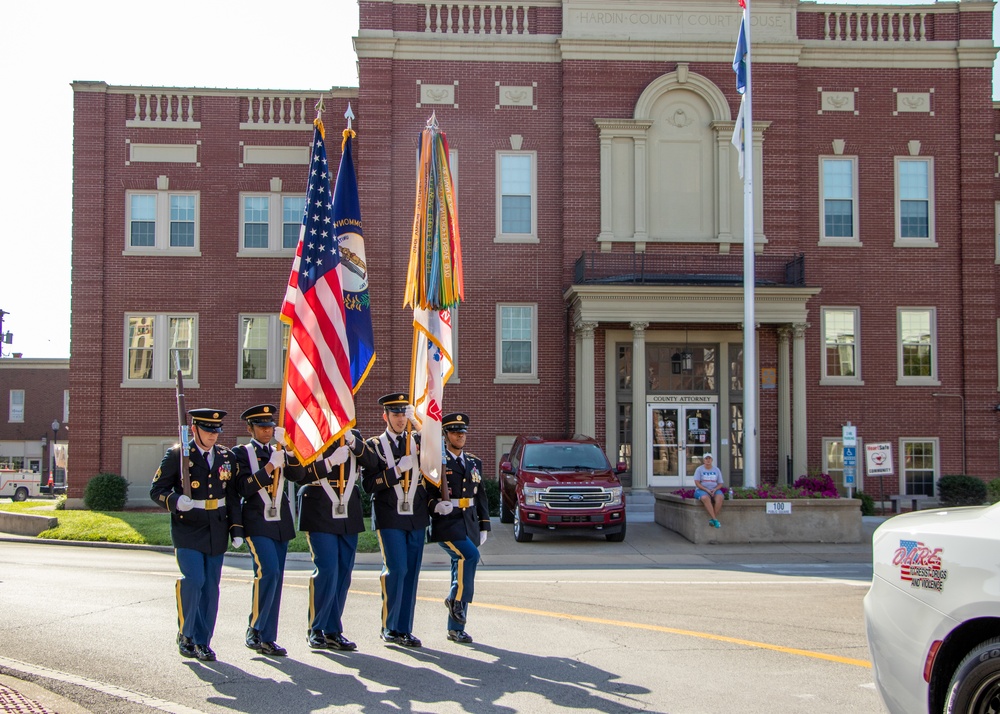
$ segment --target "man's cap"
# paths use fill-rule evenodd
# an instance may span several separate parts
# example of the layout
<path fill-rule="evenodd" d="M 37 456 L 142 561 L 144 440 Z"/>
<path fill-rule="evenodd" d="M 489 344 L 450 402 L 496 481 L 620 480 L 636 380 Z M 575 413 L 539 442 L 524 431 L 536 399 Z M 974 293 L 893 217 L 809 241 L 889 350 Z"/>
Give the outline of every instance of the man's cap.
<path fill-rule="evenodd" d="M 244 411 L 241 415 L 241 419 L 245 420 L 248 424 L 265 427 L 276 427 L 275 416 L 277 412 L 277 406 L 270 404 L 261 404 L 252 407 Z"/>
<path fill-rule="evenodd" d="M 452 432 L 459 432 L 464 433 L 468 431 L 469 419 L 468 415 L 461 413 L 452 413 L 445 416 L 442 421 L 442 426 L 445 431 Z"/>
<path fill-rule="evenodd" d="M 396 392 L 382 396 L 378 401 L 384 407 L 386 411 L 397 413 L 404 413 L 409 403 L 409 394 L 400 392 Z"/>
<path fill-rule="evenodd" d="M 211 408 L 199 408 L 188 410 L 187 414 L 191 416 L 193 425 L 198 427 L 205 431 L 218 433 L 222 431 L 222 419 L 226 416 L 227 412 L 223 410 Z"/>
<path fill-rule="evenodd" d="M 703 454 L 702 459 L 708 459 L 710 458 L 714 460 L 714 458 L 713 454 L 709 452 L 710 453 L 707 453 Z"/>

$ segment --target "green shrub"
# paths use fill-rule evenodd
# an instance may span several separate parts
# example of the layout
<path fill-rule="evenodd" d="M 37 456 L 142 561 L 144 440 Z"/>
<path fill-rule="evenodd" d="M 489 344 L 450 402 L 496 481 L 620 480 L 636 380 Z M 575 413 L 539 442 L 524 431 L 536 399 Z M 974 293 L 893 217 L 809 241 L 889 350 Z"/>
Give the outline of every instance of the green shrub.
<path fill-rule="evenodd" d="M 496 517 L 500 515 L 500 499 L 499 484 L 497 480 L 486 476 L 481 482 L 480 487 L 484 489 L 488 497 L 489 505 L 489 512 L 491 517 Z"/>
<path fill-rule="evenodd" d="M 987 488 L 987 501 L 992 504 L 995 503 L 1000 502 L 1000 478 L 996 478 L 986 484 Z"/>
<path fill-rule="evenodd" d="M 55 506 L 55 510 L 65 510 L 65 507 L 67 499 L 67 495 L 61 495 L 57 500 Z"/>
<path fill-rule="evenodd" d="M 122 511 L 127 501 L 127 495 L 129 483 L 124 477 L 110 473 L 101 473 L 91 479 L 87 484 L 84 495 L 84 503 L 87 508 L 93 511 Z"/>
<path fill-rule="evenodd" d="M 874 498 L 859 490 L 860 491 L 855 492 L 854 497 L 861 500 L 861 510 L 863 516 L 875 516 L 875 502 Z"/>
<path fill-rule="evenodd" d="M 981 505 L 987 500 L 987 486 L 981 479 L 966 475 L 948 475 L 940 478 L 938 482 L 938 494 L 943 506 L 964 506 Z"/>

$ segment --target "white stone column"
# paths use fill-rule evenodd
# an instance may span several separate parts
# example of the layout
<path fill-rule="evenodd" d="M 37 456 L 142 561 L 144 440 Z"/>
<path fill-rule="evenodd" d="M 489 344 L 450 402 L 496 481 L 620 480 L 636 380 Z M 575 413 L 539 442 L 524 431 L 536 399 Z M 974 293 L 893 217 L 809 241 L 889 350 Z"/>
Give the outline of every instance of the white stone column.
<path fill-rule="evenodd" d="M 602 132 L 600 138 L 600 193 L 601 199 L 600 222 L 600 233 L 597 241 L 610 241 L 613 237 L 613 184 L 614 172 L 612 150 L 612 135 Z"/>
<path fill-rule="evenodd" d="M 577 396 L 578 409 L 577 413 L 576 432 L 592 437 L 596 435 L 596 427 L 595 412 L 596 408 L 595 389 L 595 356 L 594 337 L 597 323 L 582 323 L 577 330 L 581 337 L 580 352 L 581 360 L 578 367 L 578 371 L 580 375 L 580 386 Z"/>
<path fill-rule="evenodd" d="M 639 243 L 645 243 L 648 239 L 647 216 L 647 198 L 648 194 L 646 188 L 647 178 L 647 140 L 645 134 L 634 138 L 634 183 L 635 187 L 634 194 L 635 198 L 634 213 L 634 242 Z"/>
<path fill-rule="evenodd" d="M 632 353 L 632 438 L 631 450 L 632 490 L 648 488 L 647 440 L 646 419 L 646 377 L 645 332 L 648 322 L 633 322 L 629 324 L 633 330 Z"/>
<path fill-rule="evenodd" d="M 779 483 L 784 483 L 787 476 L 786 466 L 788 458 L 791 454 L 791 420 L 789 342 L 792 332 L 790 327 L 782 326 L 777 329 L 778 344 L 777 383 L 777 391 L 778 411 L 777 415 L 778 463 Z"/>
<path fill-rule="evenodd" d="M 808 464 L 808 453 L 806 377 L 805 336 L 809 323 L 797 323 L 792 326 L 793 333 L 792 354 L 793 365 L 792 372 L 793 385 L 792 422 L 794 429 L 792 434 L 793 480 L 807 474 Z"/>

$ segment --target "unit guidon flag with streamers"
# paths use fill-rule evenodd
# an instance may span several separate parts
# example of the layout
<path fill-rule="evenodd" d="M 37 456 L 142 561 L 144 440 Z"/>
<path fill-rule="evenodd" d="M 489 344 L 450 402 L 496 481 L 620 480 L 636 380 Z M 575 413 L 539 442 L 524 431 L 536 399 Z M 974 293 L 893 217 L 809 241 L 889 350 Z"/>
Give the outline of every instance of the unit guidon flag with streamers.
<path fill-rule="evenodd" d="M 282 425 L 286 429 L 287 443 L 303 463 L 310 463 L 330 444 L 355 423 L 351 370 L 340 269 L 340 253 L 333 226 L 333 199 L 322 121 L 316 119 L 305 210 L 296 254 L 281 312 L 281 320 L 291 325 L 282 401 Z"/>

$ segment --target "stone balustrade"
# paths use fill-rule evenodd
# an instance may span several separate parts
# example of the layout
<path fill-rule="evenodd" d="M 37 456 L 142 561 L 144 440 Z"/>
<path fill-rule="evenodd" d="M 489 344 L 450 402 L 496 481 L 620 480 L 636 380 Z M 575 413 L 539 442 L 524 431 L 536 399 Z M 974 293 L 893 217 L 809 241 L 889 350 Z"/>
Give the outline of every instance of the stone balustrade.
<path fill-rule="evenodd" d="M 926 22 L 928 12 L 915 12 L 911 9 L 876 9 L 859 7 L 847 10 L 827 11 L 822 13 L 824 40 L 844 42 L 887 43 L 916 42 L 928 42 Z"/>
<path fill-rule="evenodd" d="M 424 32 L 441 34 L 518 35 L 530 35 L 528 6 L 524 4 L 464 3 L 430 3 L 425 5 Z"/>
<path fill-rule="evenodd" d="M 271 95 L 252 95 L 241 98 L 241 129 L 294 130 L 309 129 L 312 125 L 312 118 L 315 113 L 314 106 L 319 97 L 288 94 L 275 94 Z"/>
<path fill-rule="evenodd" d="M 161 92 L 132 94 L 134 100 L 132 118 L 127 120 L 126 125 L 130 127 L 195 128 L 200 128 L 200 122 L 195 120 L 195 96 L 188 94 L 180 94 Z"/>

